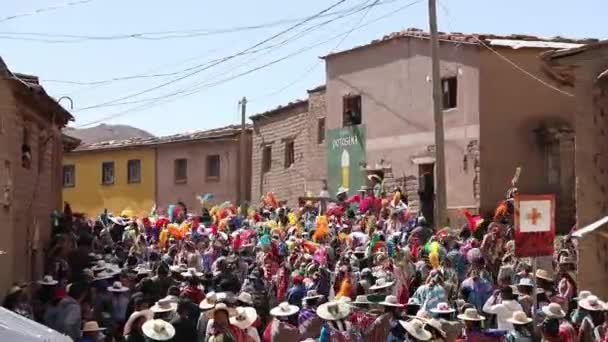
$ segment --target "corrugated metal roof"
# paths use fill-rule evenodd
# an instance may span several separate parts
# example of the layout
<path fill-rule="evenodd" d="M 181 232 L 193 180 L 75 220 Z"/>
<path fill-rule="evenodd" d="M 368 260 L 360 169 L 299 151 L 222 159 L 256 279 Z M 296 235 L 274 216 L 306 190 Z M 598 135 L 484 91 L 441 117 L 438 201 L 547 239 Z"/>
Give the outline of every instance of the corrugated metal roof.
<path fill-rule="evenodd" d="M 241 126 L 239 125 L 228 125 L 230 126 L 207 130 L 197 130 L 171 135 L 158 137 L 144 138 L 135 138 L 120 140 L 113 140 L 94 143 L 90 144 L 82 145 L 75 149 L 74 152 L 128 148 L 149 146 L 194 141 L 217 139 L 227 137 L 231 137 L 240 134 Z M 246 129 L 250 131 L 251 129 L 251 125 L 247 125 Z"/>
<path fill-rule="evenodd" d="M 479 40 L 489 43 L 489 40 L 503 40 L 529 42 L 547 42 L 558 43 L 589 44 L 599 41 L 596 39 L 588 38 L 582 39 L 578 39 L 559 37 L 547 38 L 530 35 L 518 34 L 502 35 L 482 33 L 476 33 L 466 34 L 458 32 L 438 32 L 439 41 L 455 42 L 453 43 L 479 44 Z M 379 39 L 374 40 L 367 44 L 355 47 L 334 53 L 321 57 L 326 58 L 364 48 L 396 39 L 410 38 L 429 39 L 430 33 L 418 28 L 409 28 L 404 30 L 388 34 Z M 504 47 L 515 48 L 509 45 Z"/>

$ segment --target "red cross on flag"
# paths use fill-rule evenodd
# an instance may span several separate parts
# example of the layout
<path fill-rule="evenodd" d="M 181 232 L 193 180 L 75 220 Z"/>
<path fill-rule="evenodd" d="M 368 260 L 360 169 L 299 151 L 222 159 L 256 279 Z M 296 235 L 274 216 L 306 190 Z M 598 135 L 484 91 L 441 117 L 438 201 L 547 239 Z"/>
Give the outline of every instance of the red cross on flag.
<path fill-rule="evenodd" d="M 516 196 L 514 203 L 515 209 L 515 255 L 519 257 L 527 257 L 552 255 L 554 251 L 553 244 L 555 236 L 555 195 L 551 194 L 547 195 L 525 195 L 521 194 Z"/>

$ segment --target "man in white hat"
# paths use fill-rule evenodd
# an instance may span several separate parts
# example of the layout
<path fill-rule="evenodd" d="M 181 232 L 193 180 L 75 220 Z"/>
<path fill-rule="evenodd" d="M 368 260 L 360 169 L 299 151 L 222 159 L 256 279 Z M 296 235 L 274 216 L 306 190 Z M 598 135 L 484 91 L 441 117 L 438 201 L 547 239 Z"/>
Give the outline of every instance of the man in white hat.
<path fill-rule="evenodd" d="M 84 324 L 82 331 L 82 337 L 80 342 L 95 342 L 100 341 L 104 339 L 103 333 L 101 333 L 107 329 L 100 327 L 96 321 L 89 321 Z"/>
<path fill-rule="evenodd" d="M 463 329 L 464 328 L 462 323 L 454 319 L 456 310 L 446 302 L 438 303 L 436 307 L 431 309 L 431 313 L 435 316 L 441 325 L 441 330 L 445 332 L 446 336 L 445 337 L 446 342 L 453 342 L 460 336 Z"/>
<path fill-rule="evenodd" d="M 301 341 L 300 332 L 295 324 L 296 315 L 299 311 L 299 307 L 290 304 L 286 302 L 282 302 L 276 307 L 270 310 L 270 313 L 274 318 L 267 326 L 264 331 L 263 337 L 264 341 L 276 342 L 289 341 Z"/>

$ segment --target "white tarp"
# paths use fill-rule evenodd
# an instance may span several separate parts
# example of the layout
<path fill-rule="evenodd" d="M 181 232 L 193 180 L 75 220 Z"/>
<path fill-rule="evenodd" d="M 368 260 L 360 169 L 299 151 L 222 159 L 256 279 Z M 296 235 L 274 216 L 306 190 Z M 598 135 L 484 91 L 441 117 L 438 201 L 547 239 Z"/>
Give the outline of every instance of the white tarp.
<path fill-rule="evenodd" d="M 0 307 L 0 341 L 21 342 L 72 342 L 71 338 L 34 321 L 30 320 L 11 311 Z"/>

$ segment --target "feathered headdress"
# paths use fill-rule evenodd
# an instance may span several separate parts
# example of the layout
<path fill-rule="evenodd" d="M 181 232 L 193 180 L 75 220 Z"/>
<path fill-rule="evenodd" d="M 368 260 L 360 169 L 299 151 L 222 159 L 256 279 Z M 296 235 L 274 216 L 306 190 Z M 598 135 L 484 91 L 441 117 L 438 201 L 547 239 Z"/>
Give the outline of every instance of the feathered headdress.
<path fill-rule="evenodd" d="M 463 214 L 465 215 L 469 229 L 472 232 L 476 231 L 479 226 L 483 221 L 483 218 L 479 215 L 473 215 L 469 210 L 465 209 L 464 211 L 463 209 Z"/>
<path fill-rule="evenodd" d="M 207 193 L 203 195 L 198 195 L 196 198 L 198 199 L 200 203 L 202 208 L 206 208 L 207 204 L 214 198 L 214 194 L 211 193 Z"/>
<path fill-rule="evenodd" d="M 352 287 L 351 280 L 349 276 L 345 276 L 343 280 L 342 280 L 340 284 L 339 291 L 336 293 L 335 298 L 339 299 L 341 297 L 350 297 L 350 296 L 352 292 Z"/>

